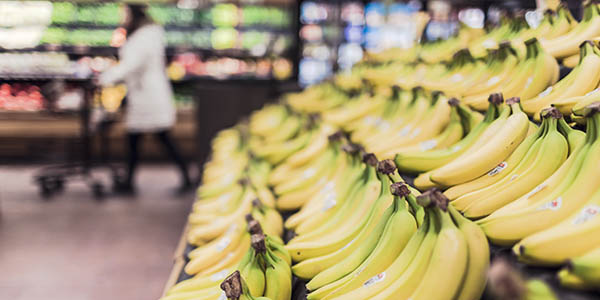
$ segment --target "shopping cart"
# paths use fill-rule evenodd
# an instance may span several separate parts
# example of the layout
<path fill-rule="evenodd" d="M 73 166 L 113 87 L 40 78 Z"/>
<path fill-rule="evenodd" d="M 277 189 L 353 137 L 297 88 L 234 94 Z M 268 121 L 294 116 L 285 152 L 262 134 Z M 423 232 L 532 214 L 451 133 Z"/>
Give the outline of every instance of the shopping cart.
<path fill-rule="evenodd" d="M 74 181 L 83 181 L 90 189 L 95 200 L 103 200 L 107 194 L 106 184 L 95 174 L 95 170 L 110 171 L 113 185 L 119 182 L 123 176 L 121 170 L 109 163 L 109 144 L 108 134 L 116 120 L 116 116 L 92 107 L 93 99 L 97 88 L 90 79 L 62 79 L 66 83 L 76 85 L 84 90 L 83 100 L 78 111 L 80 119 L 80 134 L 79 139 L 82 146 L 81 158 L 75 161 L 44 167 L 34 174 L 34 181 L 38 186 L 40 194 L 44 199 L 48 199 L 64 190 L 66 183 Z M 97 136 L 100 140 L 100 160 L 94 160 L 92 142 Z M 43 92 L 48 99 L 53 99 L 58 94 L 51 81 Z"/>

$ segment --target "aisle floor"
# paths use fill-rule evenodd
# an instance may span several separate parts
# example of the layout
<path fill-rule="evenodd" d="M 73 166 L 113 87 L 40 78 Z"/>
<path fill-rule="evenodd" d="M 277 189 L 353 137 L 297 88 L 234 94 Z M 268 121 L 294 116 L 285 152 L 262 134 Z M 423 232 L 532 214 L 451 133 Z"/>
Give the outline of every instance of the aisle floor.
<path fill-rule="evenodd" d="M 65 192 L 51 201 L 45 202 L 41 199 L 31 179 L 35 167 L 12 167 L 0 166 L 0 299 L 23 300 L 43 299 L 50 300 L 126 300 L 151 300 L 159 298 L 172 266 L 172 257 L 193 198 L 193 194 L 180 198 L 172 197 L 170 189 L 177 184 L 176 171 L 169 167 L 149 166 L 141 169 L 138 178 L 140 190 L 135 198 L 111 197 L 100 203 L 93 200 L 86 186 L 80 183 L 69 185 Z"/>

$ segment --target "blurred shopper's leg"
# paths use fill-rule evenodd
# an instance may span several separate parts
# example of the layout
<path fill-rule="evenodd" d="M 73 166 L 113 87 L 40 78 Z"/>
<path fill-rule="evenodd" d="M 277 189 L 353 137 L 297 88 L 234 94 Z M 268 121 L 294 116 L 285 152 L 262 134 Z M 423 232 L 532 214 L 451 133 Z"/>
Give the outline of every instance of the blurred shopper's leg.
<path fill-rule="evenodd" d="M 128 189 L 132 189 L 134 185 L 135 176 L 135 172 L 137 168 L 139 160 L 139 143 L 142 137 L 142 133 L 128 133 L 128 140 L 129 148 L 128 159 L 127 176 L 126 181 L 124 184 L 124 188 Z"/>
<path fill-rule="evenodd" d="M 167 153 L 170 157 L 176 164 L 180 171 L 182 182 L 180 189 L 182 191 L 188 190 L 192 187 L 192 183 L 190 178 L 188 169 L 187 164 L 180 153 L 173 141 L 167 129 L 156 133 L 155 135 L 164 147 Z"/>

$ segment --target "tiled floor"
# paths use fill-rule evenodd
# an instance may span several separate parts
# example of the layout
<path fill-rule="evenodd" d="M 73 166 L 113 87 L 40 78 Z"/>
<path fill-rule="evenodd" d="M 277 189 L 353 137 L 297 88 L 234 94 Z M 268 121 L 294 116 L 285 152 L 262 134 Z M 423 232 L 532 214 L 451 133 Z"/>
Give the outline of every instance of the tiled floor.
<path fill-rule="evenodd" d="M 43 202 L 31 180 L 35 167 L 12 167 L 0 166 L 0 299 L 23 300 L 43 299 L 50 300 L 151 300 L 159 298 L 172 266 L 172 257 L 194 195 L 178 198 L 172 197 L 169 190 L 178 183 L 174 169 L 154 166 L 142 168 L 138 177 L 139 191 L 135 198 L 109 198 L 100 203 L 93 200 L 86 186 L 78 183 L 68 186 L 65 192 L 49 202 Z"/>

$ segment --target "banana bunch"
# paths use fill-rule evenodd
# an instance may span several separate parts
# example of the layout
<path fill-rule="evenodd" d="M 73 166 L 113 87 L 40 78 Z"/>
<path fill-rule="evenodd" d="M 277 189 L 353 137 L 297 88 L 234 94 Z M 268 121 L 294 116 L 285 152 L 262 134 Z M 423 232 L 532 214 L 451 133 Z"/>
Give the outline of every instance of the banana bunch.
<path fill-rule="evenodd" d="M 461 117 L 461 121 L 468 121 L 468 124 L 462 123 L 464 137 L 455 143 L 445 146 L 431 148 L 425 147 L 421 143 L 421 149 L 417 150 L 406 149 L 398 150 L 394 158 L 396 165 L 400 171 L 408 173 L 424 173 L 440 167 L 455 159 L 469 149 L 477 140 L 491 123 L 497 118 L 500 102 L 500 97 L 494 96 L 490 96 L 492 103 L 488 108 L 482 120 L 480 115 L 473 113 L 467 109 L 460 103 L 457 107 L 458 113 Z M 420 183 L 427 176 L 423 176 L 419 180 Z"/>
<path fill-rule="evenodd" d="M 382 121 L 370 128 L 361 128 L 353 131 L 351 137 L 352 141 L 365 145 L 367 151 L 372 152 L 381 157 L 390 158 L 396 153 L 395 149 L 404 146 L 416 146 L 441 134 L 450 122 L 452 109 L 444 95 L 440 93 L 427 94 L 422 88 L 414 88 L 411 95 L 404 92 L 399 101 L 395 101 L 395 109 L 381 119 L 391 121 Z M 448 139 L 442 141 L 448 144 L 456 140 L 461 130 L 455 121 L 450 132 L 445 137 L 449 135 Z"/>
<path fill-rule="evenodd" d="M 318 138 L 305 148 L 295 153 L 271 172 L 268 179 L 268 184 L 272 187 L 274 192 L 277 196 L 276 205 L 278 209 L 287 211 L 298 209 L 308 202 L 311 197 L 322 190 L 339 166 L 341 166 L 337 164 L 343 161 L 343 157 L 339 155 L 339 151 L 343 136 L 341 132 L 333 133 L 333 128 L 324 124 L 317 134 Z"/>
<path fill-rule="evenodd" d="M 284 99 L 284 102 L 290 106 L 294 111 L 302 113 L 320 113 L 343 105 L 349 98 L 347 94 L 330 82 L 325 82 L 321 84 L 311 86 L 300 92 L 287 94 Z"/>
<path fill-rule="evenodd" d="M 455 53 L 467 46 L 469 42 L 481 36 L 486 32 L 482 29 L 476 29 L 462 24 L 456 36 L 445 40 L 439 40 L 430 42 L 420 45 L 419 52 L 419 58 L 428 63 L 435 63 L 450 60 Z"/>
<path fill-rule="evenodd" d="M 543 49 L 537 39 L 533 38 L 525 41 L 526 53 L 524 59 L 519 61 L 515 66 L 510 62 L 505 66 L 500 67 L 495 76 L 489 78 L 487 82 L 479 86 L 475 86 L 471 91 L 467 91 L 462 99 L 463 103 L 472 107 L 477 110 L 485 110 L 488 105 L 487 98 L 490 93 L 502 93 L 506 98 L 519 97 L 522 99 L 529 99 L 534 97 L 558 80 L 559 70 L 557 61 L 547 52 Z M 512 59 L 511 55 L 507 59 Z"/>
<path fill-rule="evenodd" d="M 558 300 L 557 296 L 547 283 L 539 279 L 524 279 L 522 274 L 509 264 L 506 259 L 502 258 L 495 259 L 488 273 L 489 291 L 488 295 L 493 299 L 500 300 Z"/>
<path fill-rule="evenodd" d="M 569 260 L 566 267 L 558 272 L 558 278 L 561 284 L 570 288 L 587 290 L 596 289 L 600 286 L 600 246 L 579 256 L 573 258 Z"/>
<path fill-rule="evenodd" d="M 538 119 L 539 119 L 541 110 L 553 104 L 558 105 L 563 113 L 568 114 L 579 99 L 576 97 L 585 95 L 595 90 L 600 82 L 600 72 L 596 72 L 600 66 L 600 49 L 590 41 L 585 41 L 580 48 L 580 54 L 581 58 L 579 64 L 564 78 L 548 88 L 538 95 L 532 98 L 522 97 L 524 100 L 522 104 L 524 111 Z M 600 16 L 597 20 L 600 21 Z"/>
<path fill-rule="evenodd" d="M 283 245 L 276 240 L 273 240 L 258 231 L 252 235 L 252 246 L 239 266 L 237 270 L 227 277 L 220 286 L 223 291 L 217 299 L 270 300 L 287 300 L 291 299 L 292 289 L 292 276 L 290 268 L 290 264 L 291 260 L 288 253 L 283 249 Z"/>
<path fill-rule="evenodd" d="M 265 283 L 265 277 L 261 269 L 264 264 L 264 257 L 256 257 L 257 242 L 270 256 L 275 256 L 274 260 L 284 262 L 288 269 L 292 259 L 283 247 L 283 242 L 278 236 L 264 235 L 263 227 L 267 233 L 275 231 L 274 225 L 281 227 L 281 221 L 277 224 L 271 220 L 266 220 L 258 210 L 238 221 L 228 234 L 210 243 L 194 249 L 188 255 L 190 260 L 186 265 L 184 271 L 188 274 L 195 275 L 191 278 L 180 282 L 171 288 L 162 300 L 207 299 L 219 299 L 220 295 L 219 284 L 227 275 L 237 269 L 252 283 L 251 287 L 252 291 L 262 295 Z"/>
<path fill-rule="evenodd" d="M 434 103 L 420 121 L 415 120 L 404 127 L 408 126 L 413 129 L 409 134 L 389 140 L 387 144 L 383 143 L 376 145 L 371 148 L 379 157 L 386 158 L 392 158 L 398 154 L 411 153 L 417 153 L 421 154 L 426 151 L 448 148 L 457 143 L 482 121 L 482 115 L 467 108 L 461 105 L 456 98 L 447 99 L 442 95 L 438 95 L 433 99 Z"/>
<path fill-rule="evenodd" d="M 506 160 L 502 162 L 491 171 L 471 181 L 451 187 L 444 193 L 451 201 L 452 206 L 463 213 L 466 217 L 474 219 L 486 216 L 530 191 L 541 183 L 559 168 L 567 158 L 569 151 L 568 139 L 559 131 L 559 119 L 563 121 L 561 113 L 553 107 L 542 112 L 544 120 L 541 126 L 532 134 L 525 138 Z"/>
<path fill-rule="evenodd" d="M 578 53 L 579 45 L 585 41 L 600 36 L 600 10 L 597 4 L 593 1 L 588 1 L 584 7 L 583 18 L 581 22 L 571 27 L 569 31 L 554 38 L 545 38 L 541 35 L 543 47 L 552 55 L 557 58 L 564 58 Z"/>
<path fill-rule="evenodd" d="M 514 249 L 520 258 L 524 261 L 537 264 L 552 264 L 564 257 L 568 258 L 570 254 L 560 249 L 574 245 L 557 244 L 550 254 L 536 245 L 544 243 L 552 243 L 552 239 L 560 240 L 563 231 L 554 226 L 557 226 L 566 231 L 586 230 L 587 226 L 595 222 L 583 222 L 584 226 L 564 226 L 563 221 L 572 223 L 580 219 L 579 215 L 586 212 L 586 205 L 595 205 L 594 201 L 598 197 L 593 197 L 600 188 L 600 182 L 590 179 L 600 176 L 599 171 L 595 163 L 600 160 L 600 141 L 597 137 L 597 129 L 600 124 L 600 102 L 589 105 L 582 113 L 587 118 L 587 128 L 584 142 L 578 144 L 574 142 L 574 149 L 570 149 L 570 154 L 566 161 L 548 178 L 524 195 L 497 210 L 488 216 L 477 221 L 492 242 L 502 245 L 512 245 L 521 241 Z M 573 133 L 573 139 L 579 139 L 577 133 Z M 572 137 L 568 137 L 569 143 Z"/>
<path fill-rule="evenodd" d="M 290 216 L 285 223 L 285 227 L 289 229 L 294 230 L 297 235 L 308 237 L 318 235 L 317 229 L 324 230 L 327 228 L 324 223 L 333 224 L 333 220 L 329 221 L 329 219 L 339 213 L 339 210 L 346 209 L 347 203 L 352 197 L 352 193 L 364 182 L 363 178 L 365 175 L 365 167 L 360 161 L 357 147 L 349 145 L 343 145 L 343 150 L 334 161 L 335 165 L 328 169 L 329 172 L 319 179 L 318 183 L 309 190 L 304 191 L 300 194 L 305 196 L 304 203 L 299 207 L 299 211 Z M 303 239 L 299 237 L 295 240 Z"/>
<path fill-rule="evenodd" d="M 502 107 L 501 111 L 497 118 L 493 121 L 469 148 L 467 151 L 442 166 L 420 175 L 415 180 L 415 184 L 417 188 L 424 189 L 437 186 L 442 187 L 449 187 L 470 181 L 487 173 L 507 158 L 527 136 L 531 126 L 526 114 L 521 110 L 518 98 L 511 98 L 506 101 L 506 105 Z M 496 95 L 490 98 L 491 102 L 498 106 L 502 101 L 502 95 Z"/>
<path fill-rule="evenodd" d="M 228 223 L 224 231 L 214 238 L 204 244 L 200 245 L 188 254 L 189 261 L 183 270 L 188 274 L 193 275 L 197 274 L 202 275 L 210 274 L 227 268 L 235 264 L 243 255 L 250 245 L 250 238 L 245 229 L 245 221 L 256 220 L 270 237 L 274 239 L 279 239 L 283 232 L 283 221 L 281 215 L 274 209 L 270 207 L 262 205 L 257 198 L 252 201 L 252 208 L 249 213 L 233 220 Z M 193 226 L 188 234 L 188 238 L 197 238 L 191 234 L 200 227 Z M 212 222 L 220 224 L 231 216 L 227 216 Z"/>
<path fill-rule="evenodd" d="M 250 158 L 247 154 L 247 148 L 239 128 L 229 128 L 219 132 L 211 143 L 212 152 L 210 160 L 204 164 L 202 176 L 203 180 L 203 184 L 197 189 L 197 197 L 201 200 L 206 199 L 207 202 L 230 189 L 243 175 L 245 169 L 249 162 Z"/>
<path fill-rule="evenodd" d="M 224 281 L 221 286 L 227 299 L 257 299 L 288 300 L 291 298 L 292 288 L 292 276 L 289 263 L 290 259 L 289 254 L 282 248 L 283 244 L 276 240 L 270 240 L 269 237 L 259 232 L 252 234 L 252 246 L 247 253 L 245 259 L 241 261 L 236 272 L 232 276 L 241 278 L 246 289 L 241 290 L 242 294 L 234 295 L 237 289 L 232 289 L 231 276 Z"/>
<path fill-rule="evenodd" d="M 381 192 L 385 186 L 380 180 L 381 175 L 376 172 L 377 159 L 371 154 L 362 155 L 366 165 L 359 162 L 360 154 L 353 153 L 350 164 L 354 170 L 346 172 L 352 176 L 346 179 L 344 190 L 336 190 L 342 193 L 340 197 L 324 199 L 324 205 L 321 209 L 323 213 L 315 215 L 314 218 L 305 221 L 296 227 L 295 231 L 298 235 L 288 242 L 286 247 L 295 262 L 301 262 L 309 259 L 323 256 L 335 252 L 346 245 L 361 232 L 363 228 L 371 229 L 375 224 L 369 221 L 380 216 L 391 201 L 391 195 Z M 294 274 L 302 278 L 310 277 L 299 273 L 300 269 L 293 267 Z"/>
<path fill-rule="evenodd" d="M 249 151 L 255 156 L 268 162 L 272 165 L 277 165 L 287 158 L 308 145 L 316 131 L 315 128 L 314 120 L 304 115 L 301 115 L 291 111 L 289 107 L 279 104 L 266 106 L 252 114 L 249 121 L 249 137 L 247 138 Z"/>
<path fill-rule="evenodd" d="M 358 269 L 335 282 L 328 293 L 319 292 L 332 285 L 325 286 L 310 293 L 307 299 L 460 299 L 480 299 L 486 284 L 486 274 L 489 264 L 489 251 L 487 241 L 482 231 L 473 223 L 462 217 L 457 211 L 446 211 L 448 200 L 438 191 L 434 190 L 426 192 L 414 199 L 406 185 L 398 182 L 393 184 L 391 189 L 395 195 L 395 200 L 402 204 L 410 203 L 412 198 L 425 207 L 426 212 L 421 226 L 408 237 L 402 237 L 401 245 L 389 245 L 387 251 L 380 250 L 380 245 L 387 243 L 382 237 L 368 257 Z M 390 226 L 391 218 L 386 226 Z"/>
<path fill-rule="evenodd" d="M 405 184 L 398 182 L 385 187 L 383 192 L 390 193 L 387 197 L 393 197 L 392 203 L 386 209 L 381 217 L 370 221 L 376 223 L 370 234 L 363 242 L 352 247 L 353 251 L 347 256 L 340 259 L 333 265 L 317 273 L 306 285 L 311 292 L 307 299 L 330 299 L 351 290 L 379 272 L 383 268 L 390 264 L 393 259 L 402 251 L 417 228 L 418 222 L 411 212 L 412 209 L 407 198 L 411 192 Z M 391 161 L 378 163 L 379 171 L 391 172 L 395 170 Z M 308 264 L 298 265 L 294 266 L 296 271 L 305 268 Z M 390 179 L 382 179 L 387 183 L 391 183 Z M 388 172 L 383 174 L 389 176 Z M 415 202 L 414 195 L 412 201 Z"/>

